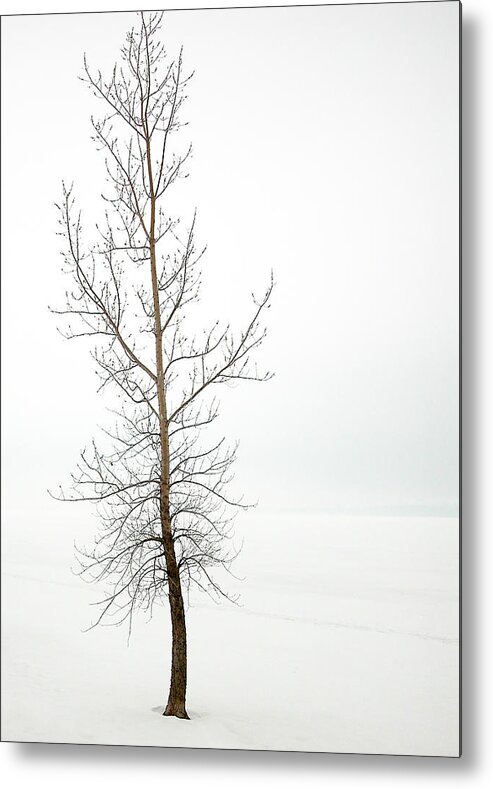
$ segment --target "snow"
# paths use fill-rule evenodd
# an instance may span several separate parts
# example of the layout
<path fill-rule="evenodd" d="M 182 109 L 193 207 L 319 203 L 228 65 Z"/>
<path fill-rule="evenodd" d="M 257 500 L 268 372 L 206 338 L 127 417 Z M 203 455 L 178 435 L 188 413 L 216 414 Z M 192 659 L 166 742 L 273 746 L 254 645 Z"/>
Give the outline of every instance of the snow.
<path fill-rule="evenodd" d="M 245 545 L 234 570 L 246 580 L 229 582 L 229 591 L 241 590 L 241 607 L 196 596 L 188 611 L 189 659 L 188 722 L 161 716 L 169 680 L 169 629 L 167 608 L 156 609 L 150 622 L 137 617 L 128 646 L 126 628 L 101 627 L 82 633 L 96 610 L 88 605 L 98 599 L 98 592 L 70 573 L 74 538 L 90 534 L 97 524 L 67 504 L 43 512 L 5 512 L 3 518 L 2 671 L 2 736 L 4 740 L 194 747 L 380 753 L 458 756 L 458 689 L 458 521 L 452 518 L 338 517 L 319 512 L 255 512 L 244 515 L 237 526 Z"/>

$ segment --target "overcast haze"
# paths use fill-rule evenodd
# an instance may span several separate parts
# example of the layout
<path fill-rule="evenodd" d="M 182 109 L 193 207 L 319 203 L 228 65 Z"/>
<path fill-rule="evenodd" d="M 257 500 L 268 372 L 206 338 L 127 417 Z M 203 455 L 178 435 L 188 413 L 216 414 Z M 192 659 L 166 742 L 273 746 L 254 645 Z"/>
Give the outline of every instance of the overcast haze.
<path fill-rule="evenodd" d="M 163 35 L 171 55 L 183 44 L 186 67 L 195 71 L 184 113 L 189 122 L 181 140 L 195 145 L 190 176 L 176 198 L 188 215 L 198 208 L 197 237 L 209 246 L 204 262 L 204 298 L 212 319 L 242 319 L 251 290 L 262 290 L 273 267 L 276 285 L 268 321 L 270 334 L 261 357 L 277 376 L 266 385 L 245 384 L 222 394 L 222 433 L 241 440 L 235 487 L 267 509 L 308 508 L 367 512 L 456 514 L 458 505 L 458 2 L 398 5 L 179 12 L 166 14 Z M 51 507 L 44 490 L 65 480 L 81 449 L 107 420 L 86 343 L 62 340 L 46 307 L 63 293 L 54 201 L 59 198 L 61 179 L 74 180 L 89 230 L 102 186 L 101 159 L 90 142 L 89 117 L 103 109 L 80 81 L 83 51 L 104 73 L 117 57 L 124 33 L 134 21 L 131 13 L 7 18 L 2 20 L 3 214 L 2 231 L 4 507 Z"/>

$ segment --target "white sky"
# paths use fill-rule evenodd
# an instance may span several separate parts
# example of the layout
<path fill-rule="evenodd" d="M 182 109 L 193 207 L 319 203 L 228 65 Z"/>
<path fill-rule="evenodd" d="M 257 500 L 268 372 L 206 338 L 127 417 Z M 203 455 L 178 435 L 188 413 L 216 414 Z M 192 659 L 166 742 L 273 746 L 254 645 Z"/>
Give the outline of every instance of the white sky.
<path fill-rule="evenodd" d="M 270 337 L 263 354 L 276 379 L 264 385 L 245 384 L 223 394 L 223 433 L 241 440 L 235 487 L 267 508 L 325 508 L 334 510 L 456 513 L 458 501 L 458 119 L 458 2 L 391 5 L 169 12 L 163 33 L 171 54 L 183 43 L 186 66 L 196 71 L 185 112 L 191 124 L 183 133 L 195 146 L 185 199 L 189 212 L 198 206 L 198 240 L 209 245 L 203 268 L 211 319 L 242 317 L 251 289 L 261 290 L 273 266 L 277 285 L 269 318 Z M 80 199 L 90 214 L 102 188 L 100 158 L 90 142 L 89 116 L 103 109 L 79 80 L 84 50 L 90 62 L 104 69 L 112 64 L 134 15 L 121 13 L 3 18 L 2 23 L 2 165 L 3 433 L 5 506 L 49 507 L 44 490 L 64 481 L 83 447 L 106 421 L 86 343 L 62 340 L 47 309 L 62 287 L 54 202 L 59 199 L 61 179 L 75 180 Z"/>

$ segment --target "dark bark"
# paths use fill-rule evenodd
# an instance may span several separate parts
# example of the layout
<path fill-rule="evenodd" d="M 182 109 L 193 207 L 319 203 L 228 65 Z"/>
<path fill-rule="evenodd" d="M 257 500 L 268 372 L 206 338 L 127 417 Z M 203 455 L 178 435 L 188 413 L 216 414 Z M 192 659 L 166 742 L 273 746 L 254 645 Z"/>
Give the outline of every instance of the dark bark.
<path fill-rule="evenodd" d="M 172 535 L 169 505 L 169 434 L 163 359 L 161 309 L 157 275 L 155 225 L 157 199 L 154 186 L 154 178 L 152 168 L 151 143 L 147 117 L 142 109 L 142 124 L 146 145 L 151 215 L 150 219 L 149 240 L 153 302 L 157 381 L 160 431 L 161 474 L 160 495 L 161 526 L 168 577 L 168 592 L 172 625 L 172 658 L 170 692 L 164 715 L 188 719 L 188 715 L 185 708 L 187 669 L 186 628 L 184 604 L 179 571 Z"/>
<path fill-rule="evenodd" d="M 164 712 L 164 716 L 174 716 L 185 719 L 189 718 L 186 709 L 187 664 L 187 644 L 185 610 L 179 570 L 176 559 L 175 549 L 171 531 L 171 525 L 169 515 L 169 496 L 167 490 L 162 500 L 162 517 L 161 515 L 164 550 L 168 576 L 168 595 L 172 627 L 172 652 L 170 688 L 167 704 Z M 169 449 L 167 445 L 163 455 L 169 454 Z M 165 442 L 169 441 L 166 430 Z"/>
<path fill-rule="evenodd" d="M 171 678 L 168 700 L 164 713 L 165 716 L 173 716 L 185 719 L 189 718 L 186 709 L 187 661 L 187 646 L 184 604 L 181 589 L 176 592 L 170 590 L 169 598 L 172 626 L 172 655 Z"/>

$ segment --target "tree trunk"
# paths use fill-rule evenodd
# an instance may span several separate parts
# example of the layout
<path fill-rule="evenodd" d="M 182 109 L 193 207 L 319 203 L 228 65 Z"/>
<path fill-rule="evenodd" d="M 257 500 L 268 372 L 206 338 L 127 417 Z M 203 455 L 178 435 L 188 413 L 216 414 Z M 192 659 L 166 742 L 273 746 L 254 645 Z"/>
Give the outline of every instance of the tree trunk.
<path fill-rule="evenodd" d="M 171 533 L 171 525 L 166 515 L 163 519 L 164 548 L 168 573 L 168 591 L 172 628 L 172 653 L 170 689 L 167 704 L 163 715 L 168 716 L 174 716 L 185 719 L 189 719 L 186 709 L 187 659 L 187 646 L 185 612 L 179 569 L 177 564 L 175 551 Z"/>
<path fill-rule="evenodd" d="M 172 657 L 170 689 L 167 704 L 163 715 L 168 716 L 175 716 L 179 718 L 189 719 L 185 705 L 186 695 L 187 671 L 187 648 L 185 615 L 183 599 L 180 587 L 178 592 L 170 592 L 169 597 L 172 625 Z"/>
<path fill-rule="evenodd" d="M 156 382 L 159 412 L 161 469 L 160 500 L 160 511 L 162 535 L 168 578 L 168 593 L 172 625 L 172 658 L 170 692 L 164 715 L 188 719 L 185 706 L 187 671 L 186 629 L 184 604 L 180 578 L 172 535 L 169 502 L 169 444 L 168 423 L 163 358 L 161 313 L 156 261 L 156 240 L 155 236 L 156 200 L 152 168 L 151 141 L 148 125 L 148 120 L 142 103 L 142 125 L 145 137 L 151 213 L 148 237 L 149 241 L 154 320 L 156 363 Z"/>
<path fill-rule="evenodd" d="M 179 569 L 177 564 L 169 514 L 169 499 L 167 495 L 161 509 L 161 520 L 164 548 L 168 577 L 168 591 L 172 628 L 172 655 L 170 688 L 167 704 L 163 715 L 168 716 L 174 716 L 185 719 L 189 719 L 186 709 L 187 661 L 187 646 L 185 612 Z"/>

